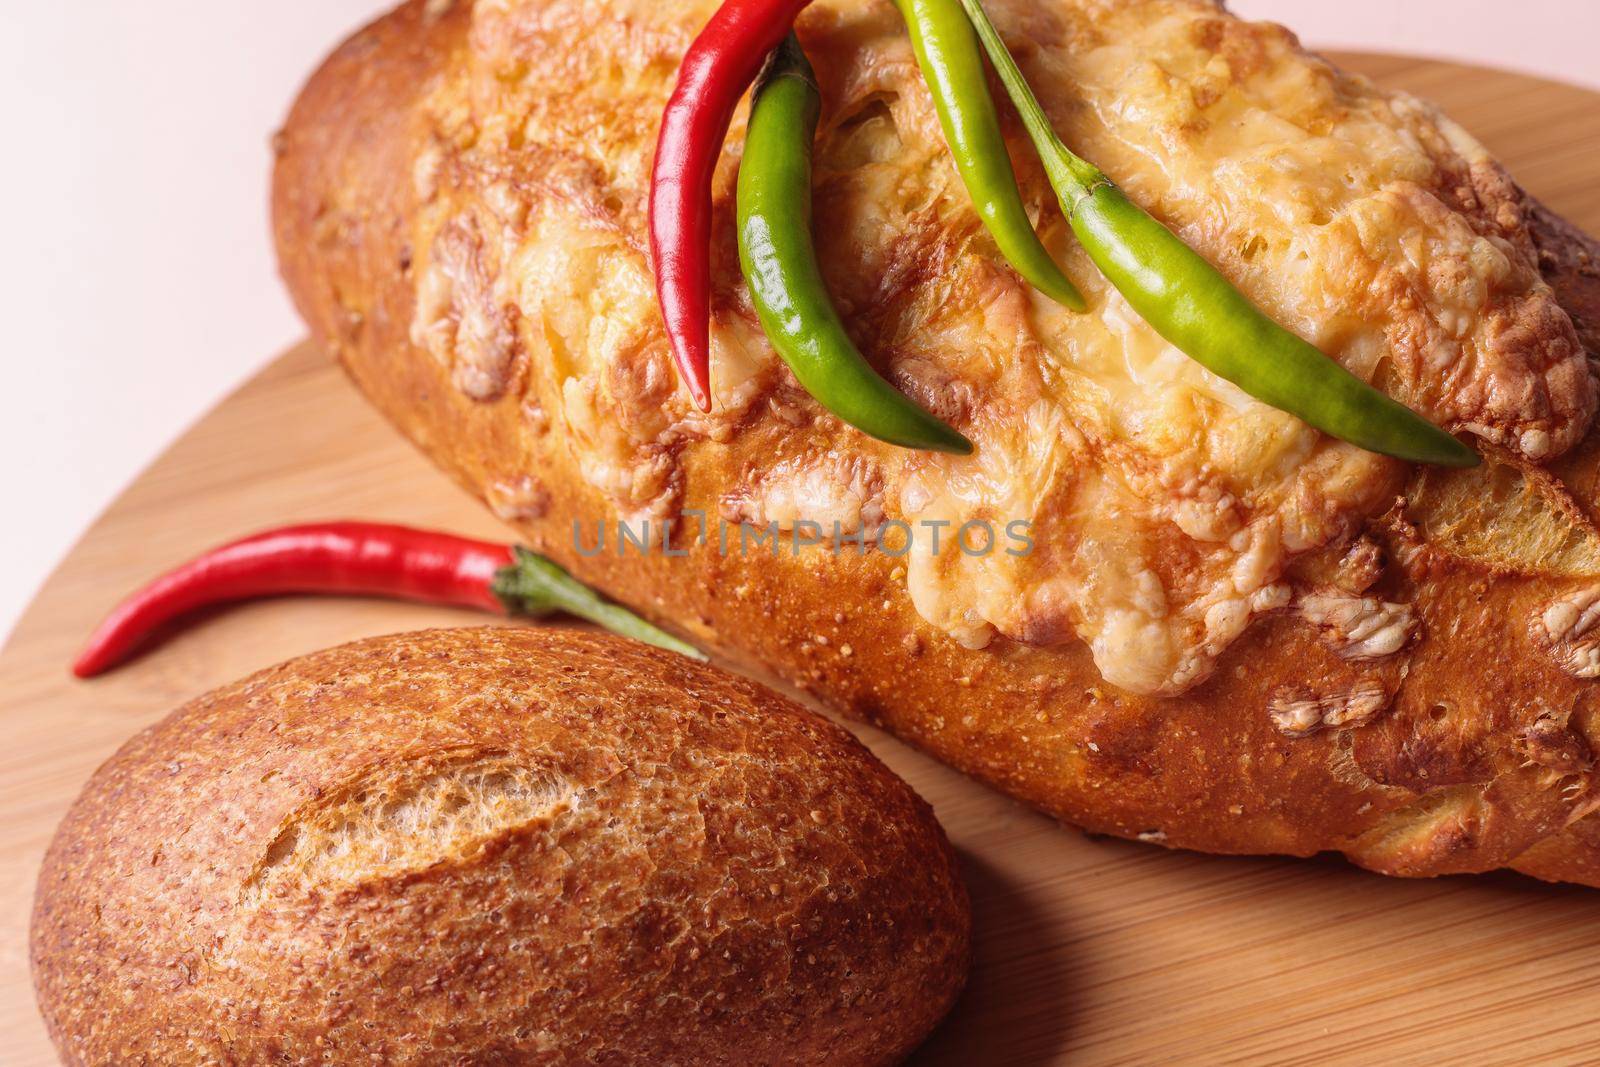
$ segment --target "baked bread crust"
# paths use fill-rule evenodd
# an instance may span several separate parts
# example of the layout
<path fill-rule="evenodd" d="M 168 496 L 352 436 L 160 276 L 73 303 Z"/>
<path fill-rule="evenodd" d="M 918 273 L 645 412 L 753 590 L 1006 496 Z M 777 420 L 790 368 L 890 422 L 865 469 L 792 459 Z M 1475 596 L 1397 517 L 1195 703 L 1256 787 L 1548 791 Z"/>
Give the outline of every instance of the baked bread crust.
<path fill-rule="evenodd" d="M 429 631 L 371 639 L 292 660 L 200 697 L 133 739 L 97 772 L 63 822 L 42 867 L 32 933 L 32 965 L 45 1019 L 63 1057 L 70 1064 L 333 1063 L 894 1063 L 918 1044 L 955 1000 L 967 971 L 970 914 L 953 853 L 927 805 L 844 730 L 748 680 L 610 635 L 510 628 Z"/>
<path fill-rule="evenodd" d="M 1314 621 L 1304 611 L 1261 616 L 1221 654 L 1210 678 L 1175 696 L 1138 696 L 1104 683 L 1088 648 L 1075 641 L 1037 646 L 1004 639 L 972 651 L 926 623 L 914 608 L 895 560 L 877 554 L 721 555 L 714 544 L 683 543 L 684 556 L 575 552 L 573 522 L 614 521 L 628 512 L 584 477 L 580 459 L 541 409 L 526 351 L 511 353 L 509 386 L 497 397 L 474 396 L 451 367 L 414 340 L 416 221 L 423 210 L 414 176 L 435 135 L 423 113 L 429 86 L 467 60 L 469 5 L 409 4 L 356 36 L 321 68 L 296 104 L 280 139 L 273 205 L 283 274 L 306 321 L 381 411 L 450 475 L 584 580 L 754 671 L 769 670 L 846 713 L 882 725 L 937 757 L 1067 822 L 1100 832 L 1211 852 L 1311 854 L 1332 849 L 1373 870 L 1412 877 L 1513 867 L 1543 878 L 1600 884 L 1600 845 L 1588 815 L 1599 802 L 1591 754 L 1597 741 L 1588 592 L 1600 578 L 1595 525 L 1600 442 L 1592 433 L 1548 467 L 1493 448 L 1483 471 L 1459 477 L 1397 469 L 1388 510 L 1380 509 L 1332 551 L 1297 561 L 1297 580 L 1332 597 Z M 1494 167 L 1464 178 L 1461 199 L 1484 207 L 1508 243 L 1532 246 L 1557 301 L 1591 343 L 1600 296 L 1595 245 L 1533 204 Z M 677 499 L 716 517 L 729 490 L 797 446 L 850 456 L 846 437 L 803 437 L 781 418 L 764 411 L 737 427 L 735 437 L 687 445 L 674 454 Z M 1370 660 L 1348 654 L 1372 611 L 1406 604 L 1408 638 L 1401 652 Z"/>

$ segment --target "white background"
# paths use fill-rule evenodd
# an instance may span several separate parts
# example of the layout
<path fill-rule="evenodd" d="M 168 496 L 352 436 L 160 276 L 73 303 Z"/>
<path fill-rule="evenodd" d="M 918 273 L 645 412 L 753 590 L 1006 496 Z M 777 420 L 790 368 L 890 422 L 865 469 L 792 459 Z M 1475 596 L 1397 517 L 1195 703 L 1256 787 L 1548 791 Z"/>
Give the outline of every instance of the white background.
<path fill-rule="evenodd" d="M 0 5 L 0 234 L 0 501 L 0 634 L 6 633 L 38 585 L 88 523 L 142 467 L 209 406 L 302 333 L 276 278 L 265 217 L 270 136 L 301 81 L 336 40 L 386 6 L 379 0 L 5 0 Z M 1586 0 L 1234 0 L 1236 12 L 1286 22 L 1312 45 L 1439 55 L 1531 71 L 1600 87 L 1600 2 Z"/>

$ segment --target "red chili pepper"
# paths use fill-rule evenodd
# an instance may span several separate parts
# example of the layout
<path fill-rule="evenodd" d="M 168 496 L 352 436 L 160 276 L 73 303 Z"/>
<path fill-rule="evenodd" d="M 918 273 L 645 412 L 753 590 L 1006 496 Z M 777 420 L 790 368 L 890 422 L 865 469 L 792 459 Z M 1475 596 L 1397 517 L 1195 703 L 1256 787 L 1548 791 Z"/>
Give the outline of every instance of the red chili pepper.
<path fill-rule="evenodd" d="M 681 64 L 677 82 L 663 113 L 651 182 L 649 223 L 658 298 L 679 371 L 701 411 L 710 411 L 709 352 L 712 185 L 716 164 L 737 102 L 755 78 L 770 51 L 783 39 L 809 0 L 726 0 L 692 43 Z"/>
<path fill-rule="evenodd" d="M 469 607 L 497 613 L 537 616 L 560 610 L 589 619 L 611 630 L 703 659 L 697 651 L 599 596 L 550 561 L 522 548 L 396 525 L 358 522 L 332 522 L 286 527 L 265 532 L 218 547 L 160 577 L 125 600 L 98 626 L 71 669 L 85 679 L 122 663 L 152 630 L 173 619 L 205 606 L 265 596 L 294 593 L 354 594 Z"/>

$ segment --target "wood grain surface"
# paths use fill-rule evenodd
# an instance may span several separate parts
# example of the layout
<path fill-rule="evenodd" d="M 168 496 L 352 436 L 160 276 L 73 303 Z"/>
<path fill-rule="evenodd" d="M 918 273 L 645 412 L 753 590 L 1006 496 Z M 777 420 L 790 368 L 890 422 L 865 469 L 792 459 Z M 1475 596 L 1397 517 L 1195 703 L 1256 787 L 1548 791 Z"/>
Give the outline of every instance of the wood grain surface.
<path fill-rule="evenodd" d="M 977 963 L 962 1004 L 917 1057 L 925 1064 L 1368 1063 L 1508 1064 L 1600 1062 L 1600 893 L 1501 875 L 1416 882 L 1383 879 L 1338 862 L 1209 857 L 1077 834 L 1016 805 L 876 731 L 855 726 L 869 744 L 931 801 L 962 854 L 977 913 Z M 382 602 L 284 599 L 217 612 L 120 671 L 90 683 L 72 681 L 65 668 L 82 636 L 116 599 L 146 577 L 218 541 L 281 522 L 337 517 L 382 518 L 504 538 L 498 523 L 411 450 L 314 350 L 303 346 L 280 358 L 191 429 L 111 506 L 45 585 L 0 657 L 0 1062 L 20 1067 L 55 1062 L 34 1005 L 26 960 L 26 930 L 36 869 L 56 822 L 91 771 L 133 733 L 193 695 L 284 658 L 366 635 L 482 620 L 471 613 Z M 1341 62 L 1434 100 L 1483 139 L 1533 193 L 1590 230 L 1600 229 L 1600 95 L 1505 73 L 1402 58 L 1346 55 Z"/>

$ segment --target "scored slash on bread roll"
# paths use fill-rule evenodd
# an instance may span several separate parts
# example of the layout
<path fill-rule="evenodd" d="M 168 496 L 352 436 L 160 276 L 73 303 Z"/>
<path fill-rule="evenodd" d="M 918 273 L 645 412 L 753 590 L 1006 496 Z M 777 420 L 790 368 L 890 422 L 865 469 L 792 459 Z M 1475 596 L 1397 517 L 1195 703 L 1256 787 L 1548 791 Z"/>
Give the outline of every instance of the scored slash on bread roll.
<path fill-rule="evenodd" d="M 97 772 L 60 827 L 41 872 L 32 932 L 33 969 L 46 1022 L 65 1060 L 71 1064 L 579 1062 L 876 1064 L 894 1062 L 918 1044 L 956 998 L 968 967 L 970 914 L 953 853 L 927 805 L 846 732 L 752 682 L 608 635 L 486 627 L 370 639 L 290 661 L 200 697 L 134 738 Z"/>

